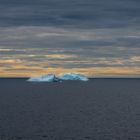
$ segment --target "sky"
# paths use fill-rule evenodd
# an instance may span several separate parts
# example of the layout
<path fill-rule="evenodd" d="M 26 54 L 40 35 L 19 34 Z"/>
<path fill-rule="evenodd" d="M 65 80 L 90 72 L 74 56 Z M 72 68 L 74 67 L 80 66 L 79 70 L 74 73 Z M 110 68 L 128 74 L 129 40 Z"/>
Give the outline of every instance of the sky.
<path fill-rule="evenodd" d="M 84 74 L 90 77 L 140 77 L 140 0 L 0 0 L 0 77 L 28 77 L 50 73 L 54 73 L 56 74 L 68 72 L 75 72 Z"/>

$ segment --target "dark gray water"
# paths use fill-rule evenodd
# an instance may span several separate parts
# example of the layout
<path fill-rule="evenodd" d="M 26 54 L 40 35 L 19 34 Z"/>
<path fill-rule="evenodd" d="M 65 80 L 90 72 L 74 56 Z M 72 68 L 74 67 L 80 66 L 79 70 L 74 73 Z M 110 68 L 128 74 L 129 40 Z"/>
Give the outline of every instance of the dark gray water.
<path fill-rule="evenodd" d="M 88 82 L 70 81 L 63 82 L 59 83 L 30 83 L 26 82 L 26 79 L 10 79 L 0 79 L 0 140 L 68 140 L 136 140 L 140 140 L 140 79 L 92 79 Z"/>

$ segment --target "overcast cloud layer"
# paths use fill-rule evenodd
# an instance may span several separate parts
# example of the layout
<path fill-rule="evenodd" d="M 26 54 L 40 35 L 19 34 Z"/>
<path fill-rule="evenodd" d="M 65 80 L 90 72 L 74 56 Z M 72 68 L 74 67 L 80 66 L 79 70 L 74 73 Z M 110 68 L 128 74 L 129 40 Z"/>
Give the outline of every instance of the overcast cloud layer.
<path fill-rule="evenodd" d="M 29 76 L 33 74 L 40 74 L 44 72 L 53 71 L 57 73 L 65 71 L 76 71 L 85 73 L 90 76 L 94 75 L 115 75 L 140 76 L 140 0 L 65 0 L 26 0 L 22 1 L 16 0 L 0 0 L 0 72 L 0 76 Z"/>

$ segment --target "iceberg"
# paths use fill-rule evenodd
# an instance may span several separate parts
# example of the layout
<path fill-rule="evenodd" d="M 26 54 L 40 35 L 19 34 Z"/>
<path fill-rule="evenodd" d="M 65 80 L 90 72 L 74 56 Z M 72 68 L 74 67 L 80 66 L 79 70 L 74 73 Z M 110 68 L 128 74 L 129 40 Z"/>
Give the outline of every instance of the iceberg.
<path fill-rule="evenodd" d="M 80 74 L 72 73 L 66 73 L 58 75 L 58 77 L 57 77 L 53 74 L 47 74 L 36 77 L 32 77 L 27 80 L 27 81 L 32 82 L 55 82 L 59 81 L 72 80 L 89 81 L 87 80 L 89 79 L 85 76 Z"/>
<path fill-rule="evenodd" d="M 58 81 L 57 77 L 53 74 L 48 74 L 44 75 L 36 77 L 32 77 L 27 80 L 30 82 L 53 82 Z"/>
<path fill-rule="evenodd" d="M 80 74 L 72 73 L 67 73 L 63 74 L 60 74 L 58 77 L 59 80 L 75 80 L 86 81 L 90 80 L 85 76 Z"/>

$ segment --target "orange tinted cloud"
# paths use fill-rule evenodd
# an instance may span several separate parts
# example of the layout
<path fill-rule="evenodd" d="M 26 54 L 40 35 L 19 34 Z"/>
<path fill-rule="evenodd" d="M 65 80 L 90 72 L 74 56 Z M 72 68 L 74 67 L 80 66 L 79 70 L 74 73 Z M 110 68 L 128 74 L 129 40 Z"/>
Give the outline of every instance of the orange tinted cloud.
<path fill-rule="evenodd" d="M 138 67 L 105 67 L 85 68 L 70 68 L 72 69 L 64 68 L 60 68 L 62 67 L 56 68 L 51 68 L 53 67 L 48 68 L 44 68 L 34 67 L 20 65 L 18 66 L 13 67 L 13 69 L 8 69 L 2 68 L 0 71 L 0 76 L 3 77 L 28 77 L 40 75 L 49 73 L 53 73 L 57 74 L 71 72 L 75 72 L 79 73 L 84 74 L 90 77 L 96 77 L 113 76 L 140 76 L 140 68 Z"/>

